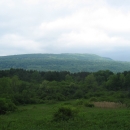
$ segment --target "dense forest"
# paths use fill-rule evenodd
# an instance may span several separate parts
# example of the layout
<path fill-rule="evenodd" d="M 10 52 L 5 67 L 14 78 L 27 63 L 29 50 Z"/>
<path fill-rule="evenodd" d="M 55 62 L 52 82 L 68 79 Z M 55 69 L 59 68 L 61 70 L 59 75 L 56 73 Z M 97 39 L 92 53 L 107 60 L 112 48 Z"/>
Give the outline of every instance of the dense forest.
<path fill-rule="evenodd" d="M 23 55 L 19 55 L 5 56 L 1 56 L 0 59 L 0 70 L 3 70 L 13 68 L 20 68 L 28 70 L 48 71 L 68 71 L 73 73 L 76 72 L 95 72 L 101 70 L 109 70 L 113 72 L 118 72 L 129 71 L 130 67 L 130 62 L 127 62 L 115 61 L 109 58 L 101 57 L 97 55 L 91 54 L 27 54 Z"/>
<path fill-rule="evenodd" d="M 13 69 L 13 68 L 9 70 L 0 70 L 0 106 L 2 106 L 5 108 L 0 108 L 0 113 L 4 113 L 9 109 L 10 111 L 15 109 L 17 105 L 26 104 L 36 104 L 43 103 L 51 101 L 62 101 L 76 99 L 88 99 L 92 101 L 111 101 L 124 103 L 128 105 L 129 105 L 130 97 L 130 71 L 126 71 L 118 73 L 113 73 L 112 71 L 106 70 L 102 70 L 95 72 L 83 72 L 71 73 L 67 71 L 60 71 L 62 72 L 54 71 L 47 71 L 49 72 L 32 70 L 17 69 Z"/>

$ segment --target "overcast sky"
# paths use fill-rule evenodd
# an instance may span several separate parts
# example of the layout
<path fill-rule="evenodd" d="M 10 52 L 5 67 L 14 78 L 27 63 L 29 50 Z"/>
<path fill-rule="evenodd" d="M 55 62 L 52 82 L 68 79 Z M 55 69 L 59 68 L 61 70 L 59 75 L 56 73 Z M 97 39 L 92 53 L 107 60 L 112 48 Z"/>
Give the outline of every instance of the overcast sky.
<path fill-rule="evenodd" d="M 102 56 L 109 57 L 116 60 L 126 60 L 130 61 L 130 0 L 0 0 L 0 56 L 7 55 L 23 54 L 32 53 L 89 53 L 96 54 Z"/>

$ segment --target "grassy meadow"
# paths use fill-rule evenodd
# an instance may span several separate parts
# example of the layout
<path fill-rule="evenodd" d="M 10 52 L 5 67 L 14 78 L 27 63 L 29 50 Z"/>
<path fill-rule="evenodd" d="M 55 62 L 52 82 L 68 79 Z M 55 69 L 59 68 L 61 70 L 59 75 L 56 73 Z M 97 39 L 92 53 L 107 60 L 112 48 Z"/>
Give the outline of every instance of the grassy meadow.
<path fill-rule="evenodd" d="M 56 102 L 47 102 L 43 104 L 29 105 L 22 106 L 18 106 L 18 108 L 15 112 L 11 113 L 7 113 L 6 115 L 0 115 L 0 130 L 96 130 L 129 130 L 130 128 L 130 109 L 126 107 L 122 104 L 111 102 L 98 102 L 92 103 L 96 106 L 94 107 L 87 107 L 87 101 L 85 100 L 72 100 L 74 101 Z M 54 113 L 62 106 L 66 106 L 71 108 L 75 108 L 78 112 L 76 116 L 73 118 L 69 120 L 65 121 L 54 121 L 53 119 Z"/>

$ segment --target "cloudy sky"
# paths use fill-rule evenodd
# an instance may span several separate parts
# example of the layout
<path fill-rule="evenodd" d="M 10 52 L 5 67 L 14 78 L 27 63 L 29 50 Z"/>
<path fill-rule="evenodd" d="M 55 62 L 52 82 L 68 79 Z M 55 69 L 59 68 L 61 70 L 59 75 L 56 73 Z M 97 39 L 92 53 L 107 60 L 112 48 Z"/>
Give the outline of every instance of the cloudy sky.
<path fill-rule="evenodd" d="M 102 56 L 109 57 L 116 60 L 125 60 L 130 61 L 130 4 L 130 0 L 63 0 L 65 1 L 59 0 L 0 0 L 0 56 L 31 53 L 89 53 L 96 54 Z"/>

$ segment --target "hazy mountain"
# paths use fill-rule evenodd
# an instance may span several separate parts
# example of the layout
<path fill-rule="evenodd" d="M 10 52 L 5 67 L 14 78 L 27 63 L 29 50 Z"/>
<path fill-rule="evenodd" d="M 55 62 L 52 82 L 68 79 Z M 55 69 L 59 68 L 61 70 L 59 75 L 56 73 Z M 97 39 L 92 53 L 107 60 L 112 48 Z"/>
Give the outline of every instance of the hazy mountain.
<path fill-rule="evenodd" d="M 130 62 L 127 62 L 115 61 L 109 58 L 105 57 L 101 57 L 97 55 L 91 54 L 71 54 L 65 53 L 63 54 L 28 54 L 20 55 L 2 56 L 0 58 L 0 69 L 20 68 L 31 70 L 50 71 L 67 71 L 74 72 L 87 71 L 92 72 L 100 70 L 110 70 L 114 72 L 121 72 L 127 70 L 127 71 L 130 70 Z"/>

